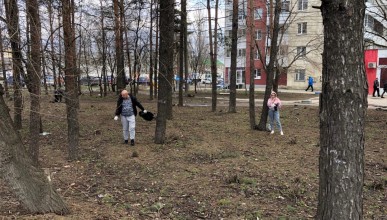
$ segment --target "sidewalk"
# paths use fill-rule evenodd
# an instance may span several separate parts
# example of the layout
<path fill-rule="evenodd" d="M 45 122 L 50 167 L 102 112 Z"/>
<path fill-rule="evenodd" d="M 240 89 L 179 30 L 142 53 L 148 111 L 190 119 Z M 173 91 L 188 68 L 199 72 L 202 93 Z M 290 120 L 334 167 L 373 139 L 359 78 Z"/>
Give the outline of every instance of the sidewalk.
<path fill-rule="evenodd" d="M 373 95 L 368 95 L 368 108 L 373 108 L 371 109 L 380 108 L 387 108 L 387 93 L 385 94 L 386 98 L 376 97 L 371 96 Z M 307 100 L 291 101 L 291 102 L 295 103 L 304 104 L 314 105 L 318 106 L 319 102 L 319 98 L 317 95 L 316 98 L 312 98 Z M 312 93 L 310 91 L 300 90 L 299 90 L 279 89 L 279 93 L 283 92 L 284 93 L 293 93 L 308 94 Z M 322 91 L 315 91 L 315 94 L 317 94 L 321 92 Z M 288 101 L 283 101 L 286 102 Z"/>

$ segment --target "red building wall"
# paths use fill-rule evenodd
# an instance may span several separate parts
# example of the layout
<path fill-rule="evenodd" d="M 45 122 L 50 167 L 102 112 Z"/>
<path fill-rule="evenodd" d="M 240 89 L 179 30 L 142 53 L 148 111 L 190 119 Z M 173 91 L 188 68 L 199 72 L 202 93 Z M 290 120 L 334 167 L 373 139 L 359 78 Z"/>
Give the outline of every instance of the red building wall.
<path fill-rule="evenodd" d="M 265 51 L 265 45 L 267 36 L 266 29 L 266 19 L 267 15 L 266 6 L 266 1 L 246 1 L 248 2 L 246 23 L 247 23 L 246 32 L 246 67 L 245 71 L 246 75 L 246 85 L 250 85 L 250 66 L 251 34 L 253 34 L 255 40 L 256 36 L 256 30 L 260 29 L 262 32 L 262 39 L 256 41 L 259 46 L 262 58 L 266 56 Z M 253 21 L 255 30 L 254 29 L 253 33 L 251 33 L 250 28 L 251 24 L 250 13 L 250 2 L 254 2 L 254 9 L 259 8 L 263 8 L 263 14 L 261 19 L 257 19 Z M 255 60 L 255 52 L 254 50 L 254 69 L 261 69 L 261 79 L 255 79 L 254 82 L 255 85 L 265 85 L 266 81 L 267 75 L 263 67 L 261 60 Z"/>
<path fill-rule="evenodd" d="M 366 50 L 365 53 L 364 59 L 367 78 L 368 84 L 368 94 L 372 94 L 373 90 L 373 83 L 376 77 L 377 72 L 377 68 L 368 68 L 368 64 L 369 62 L 373 62 L 377 63 L 378 59 L 378 50 L 376 49 L 372 49 L 374 50 Z"/>

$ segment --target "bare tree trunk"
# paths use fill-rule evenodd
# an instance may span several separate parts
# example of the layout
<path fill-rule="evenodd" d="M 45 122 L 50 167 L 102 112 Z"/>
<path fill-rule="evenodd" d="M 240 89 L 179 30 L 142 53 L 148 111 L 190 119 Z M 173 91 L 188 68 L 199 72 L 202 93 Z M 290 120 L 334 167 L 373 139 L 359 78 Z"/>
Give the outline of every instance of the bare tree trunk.
<path fill-rule="evenodd" d="M 57 63 L 58 67 L 58 87 L 61 88 L 62 86 L 62 80 L 63 76 L 62 67 L 62 42 L 59 40 L 59 44 L 58 53 L 59 58 Z M 61 27 L 63 25 L 59 22 L 61 22 L 61 16 L 63 9 L 61 12 L 59 7 L 58 6 L 58 19 L 59 27 Z M 58 39 L 62 39 L 61 29 L 63 28 L 59 28 Z"/>
<path fill-rule="evenodd" d="M 249 10 L 249 18 L 250 26 L 248 30 L 249 31 L 250 41 L 250 50 L 249 57 L 250 67 L 250 71 L 249 98 L 249 117 L 250 127 L 251 129 L 255 129 L 256 125 L 255 106 L 255 81 L 254 83 L 255 76 L 254 71 L 255 73 L 255 64 L 254 60 L 255 46 L 255 34 L 254 13 L 254 2 L 255 1 L 251 0 L 249 2 L 250 9 Z"/>
<path fill-rule="evenodd" d="M 209 34 L 210 54 L 211 67 L 212 85 L 212 111 L 214 112 L 216 111 L 217 103 L 216 79 L 217 78 L 216 67 L 216 51 L 214 51 L 216 48 L 217 38 L 216 33 L 217 35 L 217 20 L 218 4 L 218 0 L 216 0 L 215 13 L 216 13 L 215 20 L 215 34 L 213 35 L 211 21 L 212 17 L 211 16 L 211 7 L 210 0 L 207 0 L 208 21 L 209 29 Z M 214 41 L 214 36 L 215 35 L 215 44 Z"/>
<path fill-rule="evenodd" d="M 22 55 L 20 47 L 20 39 L 19 16 L 19 12 L 17 2 L 16 0 L 4 0 L 7 22 L 8 33 L 10 37 L 11 47 L 12 51 L 13 75 L 14 102 L 14 122 L 17 129 L 22 129 L 22 111 L 23 107 L 22 94 L 21 75 L 23 71 L 22 60 Z"/>
<path fill-rule="evenodd" d="M 189 75 L 189 71 L 188 66 L 189 68 L 188 55 L 188 39 L 187 41 L 188 35 L 187 37 L 188 33 L 187 15 L 187 10 L 185 5 L 183 13 L 184 15 L 183 17 L 185 25 L 184 28 L 184 64 L 185 62 L 184 69 L 185 89 L 185 91 L 186 95 L 189 91 L 189 84 L 187 78 L 188 80 Z M 185 1 L 187 4 L 186 0 Z"/>
<path fill-rule="evenodd" d="M 281 0 L 276 0 L 274 13 L 274 17 L 273 32 L 270 50 L 270 58 L 269 63 L 267 69 L 267 75 L 265 91 L 264 100 L 262 106 L 262 110 L 260 119 L 259 124 L 255 128 L 262 131 L 266 131 L 266 127 L 268 112 L 267 102 L 270 95 L 272 91 L 273 85 L 273 81 L 275 68 L 275 64 L 277 59 L 278 47 L 279 24 L 279 20 L 281 9 Z"/>
<path fill-rule="evenodd" d="M 103 4 L 102 0 L 100 0 L 101 10 L 101 18 L 100 23 L 101 21 L 102 40 L 102 74 L 104 81 L 103 94 L 105 98 L 107 95 L 107 82 L 106 59 L 106 41 L 105 22 L 105 18 L 104 14 Z M 111 79 L 111 84 L 113 84 L 112 80 L 114 79 L 112 77 Z"/>
<path fill-rule="evenodd" d="M 57 65 L 55 53 L 54 42 L 54 32 L 53 25 L 54 21 L 53 8 L 53 0 L 51 0 L 49 1 L 48 10 L 49 18 L 50 32 L 51 36 L 50 37 L 50 41 L 51 53 L 50 51 L 52 66 L 52 70 L 54 82 L 54 89 L 55 91 L 58 87 L 58 85 L 57 78 L 58 80 L 56 69 L 56 65 Z"/>
<path fill-rule="evenodd" d="M 211 66 L 212 84 L 212 110 L 213 112 L 216 111 L 217 105 L 217 64 L 218 36 L 218 16 L 219 4 L 219 0 L 215 0 L 215 9 L 214 28 L 214 33 L 213 38 L 214 36 L 213 52 L 211 62 Z"/>
<path fill-rule="evenodd" d="M 186 11 L 186 4 L 187 4 L 186 0 L 182 0 L 181 3 L 181 14 L 180 25 L 179 46 L 179 72 L 179 99 L 178 106 L 183 106 L 183 96 L 184 70 L 184 65 L 188 65 L 185 63 L 184 62 L 184 51 L 185 45 L 184 45 L 185 25 L 185 20 L 186 14 L 183 12 Z"/>
<path fill-rule="evenodd" d="M 135 94 L 134 89 L 133 85 L 132 87 L 134 81 L 133 72 L 135 72 L 136 71 L 132 70 L 131 55 L 129 45 L 129 39 L 127 34 L 128 30 L 125 29 L 124 34 L 125 32 L 126 49 L 127 58 L 127 62 L 129 73 L 129 77 L 132 81 L 130 83 L 130 89 L 131 93 Z M 127 26 L 126 22 L 126 18 L 124 16 L 124 24 L 125 28 Z"/>
<path fill-rule="evenodd" d="M 362 196 L 364 179 L 364 143 L 365 137 L 364 130 L 367 107 L 367 94 L 368 88 L 364 65 L 363 25 L 365 9 L 365 4 L 363 0 L 345 0 L 331 1 L 323 0 L 321 6 L 324 28 L 323 77 L 320 110 L 320 146 L 319 169 L 319 194 L 317 214 L 316 219 L 349 219 L 354 220 L 363 219 L 363 200 Z"/>
<path fill-rule="evenodd" d="M 124 67 L 123 45 L 123 39 L 121 15 L 121 10 L 123 10 L 120 6 L 120 0 L 113 0 L 114 7 L 115 25 L 115 44 L 116 50 L 117 70 L 117 83 L 116 81 L 117 87 L 117 93 L 118 93 L 126 87 L 126 83 Z"/>
<path fill-rule="evenodd" d="M 20 137 L 14 126 L 3 98 L 4 91 L 0 83 L 0 121 L 3 123 L 0 123 L 0 175 L 5 180 L 24 207 L 32 213 L 46 213 L 51 212 L 63 215 L 69 213 L 68 208 L 60 197 L 55 191 L 50 181 L 40 169 L 32 165 L 33 163 L 24 148 Z"/>
<path fill-rule="evenodd" d="M 155 141 L 156 144 L 160 144 L 164 143 L 165 139 L 166 127 L 166 123 L 168 115 L 168 111 L 170 111 L 169 104 L 168 100 L 172 98 L 172 92 L 173 64 L 173 50 L 170 48 L 173 48 L 173 35 L 174 21 L 174 0 L 165 0 L 160 2 L 160 47 L 159 51 L 162 56 L 160 56 L 160 64 L 159 83 L 158 106 L 158 110 L 156 122 Z"/>
<path fill-rule="evenodd" d="M 150 21 L 149 46 L 149 99 L 152 100 L 153 100 L 153 61 L 153 18 L 153 0 L 151 0 L 150 3 Z"/>
<path fill-rule="evenodd" d="M 229 112 L 231 113 L 235 113 L 236 111 L 236 75 L 237 55 L 237 41 L 238 21 L 238 0 L 233 0 L 233 5 L 232 26 L 232 30 L 231 51 L 231 55 L 230 76 L 230 87 L 229 108 Z"/>
<path fill-rule="evenodd" d="M 159 29 L 160 25 L 159 20 L 160 13 L 159 12 L 159 3 L 157 0 L 155 1 L 156 5 L 156 35 L 155 40 L 156 38 L 155 49 L 155 55 L 154 80 L 154 96 L 155 98 L 158 97 L 158 83 L 159 71 L 158 67 L 159 49 Z"/>
<path fill-rule="evenodd" d="M 39 153 L 39 142 L 40 120 L 40 90 L 41 68 L 41 55 L 40 51 L 41 45 L 41 27 L 39 13 L 38 4 L 37 0 L 27 0 L 26 4 L 27 8 L 27 17 L 29 21 L 30 28 L 30 33 L 31 45 L 30 55 L 28 58 L 28 62 L 29 74 L 28 78 L 31 103 L 30 108 L 29 145 L 28 152 L 32 159 L 33 165 L 38 165 Z"/>
<path fill-rule="evenodd" d="M 73 16 L 74 10 L 74 4 L 72 0 L 63 0 L 63 27 L 64 31 L 65 53 L 65 67 L 66 101 L 67 118 L 68 130 L 68 156 L 70 160 L 74 160 L 78 157 L 79 137 L 79 127 L 78 114 L 79 102 L 77 82 L 76 56 L 75 33 Z"/>
<path fill-rule="evenodd" d="M 5 94 L 6 98 L 9 98 L 8 83 L 6 79 L 7 78 L 6 71 L 6 66 L 4 58 L 4 55 L 3 42 L 2 27 L 0 23 L 0 56 L 2 68 L 2 73 L 4 81 L 4 86 Z M 2 7 L 0 7 L 0 14 L 2 14 Z"/>

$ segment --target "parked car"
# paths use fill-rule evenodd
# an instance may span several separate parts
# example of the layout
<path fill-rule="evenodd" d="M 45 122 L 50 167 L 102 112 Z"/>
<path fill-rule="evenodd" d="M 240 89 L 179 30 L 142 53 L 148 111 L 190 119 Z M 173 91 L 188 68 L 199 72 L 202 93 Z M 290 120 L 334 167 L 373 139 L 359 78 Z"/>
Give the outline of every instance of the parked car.
<path fill-rule="evenodd" d="M 212 82 L 211 78 L 204 78 L 206 79 L 202 80 L 202 83 L 205 84 L 211 84 Z"/>
<path fill-rule="evenodd" d="M 138 79 L 138 84 L 143 85 L 148 85 L 150 80 L 149 79 L 148 75 L 140 75 Z"/>
<path fill-rule="evenodd" d="M 229 89 L 229 84 L 226 84 L 223 82 L 217 84 L 217 89 L 224 90 L 225 89 Z"/>
<path fill-rule="evenodd" d="M 54 77 L 50 75 L 48 75 L 44 78 L 46 78 L 46 85 L 49 86 L 53 86 L 54 84 Z M 44 84 L 44 79 L 43 80 L 42 78 L 41 83 Z"/>
<path fill-rule="evenodd" d="M 88 77 L 84 77 L 80 79 L 80 81 L 81 85 L 94 86 L 96 86 L 100 84 L 100 77 L 94 77 L 90 76 Z"/>

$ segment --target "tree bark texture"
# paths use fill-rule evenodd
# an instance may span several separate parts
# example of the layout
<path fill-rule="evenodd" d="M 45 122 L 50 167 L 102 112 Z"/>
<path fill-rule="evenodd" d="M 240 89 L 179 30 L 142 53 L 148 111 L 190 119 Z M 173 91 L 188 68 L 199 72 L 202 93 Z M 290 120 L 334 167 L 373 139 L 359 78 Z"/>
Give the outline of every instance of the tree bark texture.
<path fill-rule="evenodd" d="M 63 8 L 63 26 L 64 34 L 65 56 L 65 82 L 66 86 L 65 89 L 66 107 L 67 113 L 68 135 L 68 156 L 70 160 L 74 160 L 78 157 L 79 137 L 79 125 L 78 116 L 79 102 L 77 80 L 76 56 L 75 33 L 74 25 L 73 21 L 73 12 L 74 6 L 72 0 L 62 0 Z"/>
<path fill-rule="evenodd" d="M 270 58 L 269 63 L 266 70 L 267 70 L 267 75 L 265 91 L 263 104 L 262 105 L 262 110 L 260 119 L 259 123 L 256 127 L 258 130 L 265 131 L 267 130 L 266 126 L 268 114 L 268 111 L 267 102 L 269 98 L 273 88 L 273 82 L 276 60 L 277 60 L 278 46 L 279 25 L 279 21 L 281 10 L 281 0 L 276 0 L 274 12 L 274 24 L 270 24 L 273 26 L 273 31 L 270 49 Z"/>
<path fill-rule="evenodd" d="M 159 61 L 159 75 L 158 80 L 159 84 L 158 91 L 158 112 L 156 122 L 155 143 L 160 144 L 164 143 L 165 139 L 166 127 L 166 122 L 168 115 L 168 111 L 170 111 L 169 104 L 168 100 L 170 100 L 172 96 L 173 65 L 173 35 L 174 21 L 174 0 L 164 0 L 160 2 L 160 43 L 159 54 L 160 52 Z"/>
<path fill-rule="evenodd" d="M 334 1 L 323 0 L 321 6 L 324 28 L 324 40 L 322 90 L 320 108 L 320 146 L 319 169 L 319 190 L 317 215 L 316 219 L 348 219 L 355 220 L 363 218 L 363 202 L 362 198 L 364 177 L 364 128 L 367 105 L 367 95 L 368 87 L 364 67 L 363 24 L 365 9 L 365 4 L 363 0 L 340 0 Z"/>
<path fill-rule="evenodd" d="M 3 40 L 2 27 L 1 23 L 0 26 L 0 55 L 2 70 L 1 68 L 3 78 L 6 79 L 6 70 L 4 58 Z M 7 80 L 4 80 L 3 82 L 6 98 L 9 98 L 9 93 Z M 2 15 L 2 8 L 0 8 L 0 12 Z"/>
<path fill-rule="evenodd" d="M 38 165 L 39 153 L 39 143 L 40 121 L 40 97 L 41 91 L 40 87 L 41 77 L 41 55 L 40 51 L 41 45 L 41 26 L 39 14 L 38 1 L 36 0 L 27 0 L 27 16 L 29 21 L 30 28 L 30 32 L 31 46 L 30 55 L 28 58 L 28 62 L 29 74 L 28 79 L 31 103 L 30 108 L 29 145 L 28 153 L 29 153 L 33 161 L 34 165 Z"/>
<path fill-rule="evenodd" d="M 0 83 L 0 174 L 12 191 L 23 205 L 27 209 L 32 213 L 47 213 L 52 212 L 58 214 L 68 214 L 69 211 L 66 205 L 61 198 L 55 191 L 49 179 L 45 176 L 43 171 L 32 165 L 32 160 L 27 154 L 21 140 L 20 136 L 16 130 L 9 114 L 9 110 L 3 98 L 4 91 Z"/>
<path fill-rule="evenodd" d="M 229 104 L 229 108 L 228 112 L 233 113 L 237 112 L 236 111 L 236 76 L 237 56 L 237 41 L 238 35 L 237 37 L 238 25 L 238 0 L 233 0 L 233 4 L 232 23 L 232 29 L 231 50 L 231 54 L 230 77 L 230 91 Z"/>
<path fill-rule="evenodd" d="M 255 76 L 254 72 L 255 70 L 254 56 L 256 43 L 255 40 L 255 34 L 254 13 L 254 2 L 253 0 L 249 0 L 249 15 L 250 13 L 249 20 L 249 29 L 248 29 L 250 37 L 250 51 L 249 55 L 250 67 L 250 71 L 249 98 L 249 117 L 250 127 L 252 130 L 255 129 L 256 125 L 255 106 L 255 82 L 254 84 Z"/>
<path fill-rule="evenodd" d="M 183 106 L 183 96 L 184 70 L 185 69 L 184 66 L 187 65 L 184 61 L 184 50 L 185 46 L 184 42 L 185 28 L 185 23 L 184 16 L 185 18 L 184 10 L 186 6 L 186 0 L 182 0 L 181 3 L 181 9 L 180 16 L 181 14 L 180 25 L 179 45 L 179 78 L 180 78 L 178 87 L 179 89 L 178 107 L 179 106 Z"/>
<path fill-rule="evenodd" d="M 117 94 L 124 89 L 125 89 L 126 85 L 125 79 L 126 80 L 124 68 L 124 62 L 123 43 L 122 22 L 121 17 L 121 13 L 120 0 L 113 0 L 114 13 L 115 21 L 115 42 L 116 54 L 117 76 L 116 80 L 117 88 Z"/>
<path fill-rule="evenodd" d="M 4 0 L 7 22 L 8 34 L 10 38 L 12 52 L 13 74 L 13 78 L 14 100 L 14 123 L 17 129 L 22 129 L 22 108 L 23 110 L 22 96 L 21 75 L 23 71 L 22 60 L 22 55 L 20 47 L 20 39 L 19 16 L 19 12 L 17 2 L 16 0 Z"/>

